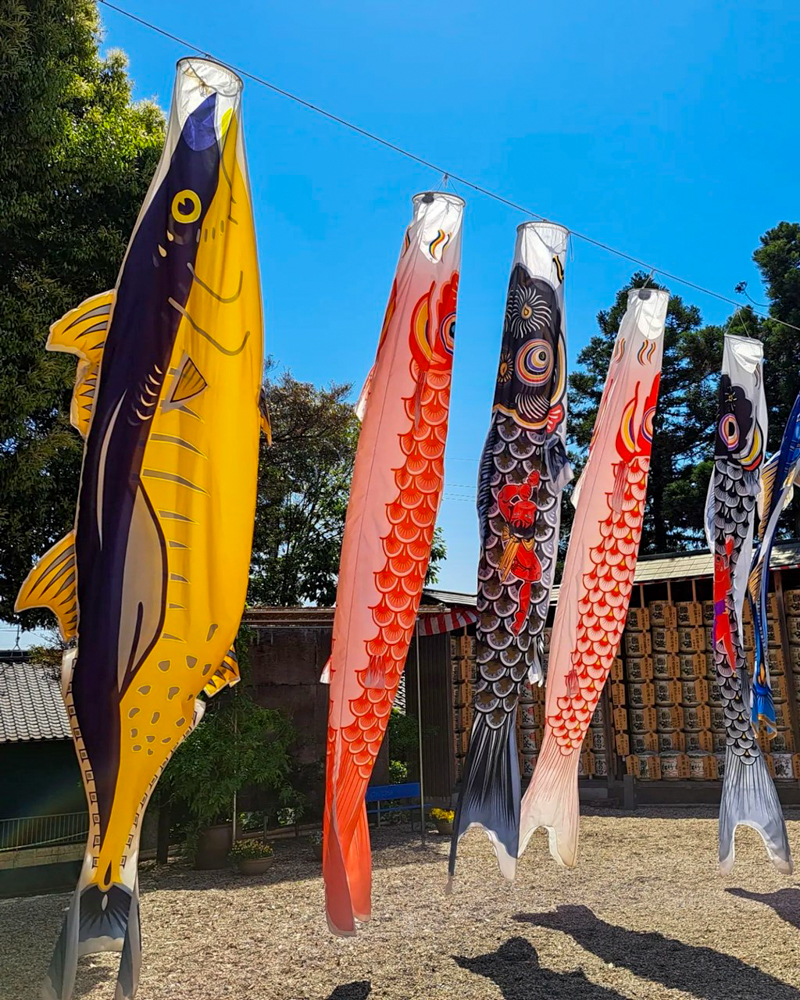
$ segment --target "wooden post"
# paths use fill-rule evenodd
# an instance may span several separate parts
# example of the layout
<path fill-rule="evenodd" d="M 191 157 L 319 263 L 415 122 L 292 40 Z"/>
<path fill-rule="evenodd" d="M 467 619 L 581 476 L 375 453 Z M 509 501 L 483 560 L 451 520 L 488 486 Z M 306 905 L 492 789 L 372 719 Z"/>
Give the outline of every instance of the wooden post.
<path fill-rule="evenodd" d="M 781 646 L 785 662 L 785 671 L 790 720 L 794 742 L 794 752 L 800 751 L 800 722 L 798 715 L 797 693 L 795 687 L 795 678 L 793 670 L 788 639 L 788 630 L 781 570 L 774 570 L 774 576 L 778 615 L 777 625 L 780 631 Z"/>

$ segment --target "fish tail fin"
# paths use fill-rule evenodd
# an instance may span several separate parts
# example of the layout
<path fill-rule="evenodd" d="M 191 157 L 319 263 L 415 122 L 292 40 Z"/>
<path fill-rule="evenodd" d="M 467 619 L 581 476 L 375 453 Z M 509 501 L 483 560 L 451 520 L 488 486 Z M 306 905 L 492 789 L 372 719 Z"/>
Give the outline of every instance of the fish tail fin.
<path fill-rule="evenodd" d="M 80 889 L 76 889 L 64 918 L 61 930 L 55 946 L 46 977 L 41 988 L 41 1000 L 68 1000 L 72 997 L 76 977 L 79 946 Z"/>
<path fill-rule="evenodd" d="M 793 868 L 786 827 L 778 795 L 762 755 L 756 747 L 756 758 L 746 761 L 729 746 L 726 752 L 725 771 L 719 817 L 719 857 L 721 874 L 727 874 L 732 870 L 735 859 L 735 830 L 740 825 L 749 826 L 760 834 L 765 844 L 769 858 L 781 873 L 790 874 Z"/>
<path fill-rule="evenodd" d="M 337 936 L 354 936 L 356 932 L 355 921 L 346 866 L 334 810 L 326 827 L 323 838 L 323 873 L 325 889 L 326 917 L 329 930 Z"/>
<path fill-rule="evenodd" d="M 362 863 L 364 858 L 369 858 L 371 851 L 369 830 L 365 803 L 364 803 L 358 820 L 353 839 L 346 861 L 347 875 L 353 913 L 357 920 L 365 922 L 371 919 L 371 865 Z"/>
<path fill-rule="evenodd" d="M 518 856 L 522 855 L 533 832 L 543 826 L 548 832 L 550 853 L 561 866 L 569 868 L 575 867 L 577 860 L 579 833 L 579 817 L 578 776 L 579 752 L 576 748 L 568 754 L 563 754 L 553 736 L 546 736 L 537 763 L 532 780 L 522 801 L 520 821 L 520 845 Z"/>
<path fill-rule="evenodd" d="M 141 967 L 141 931 L 138 877 L 131 898 L 127 924 L 115 993 L 115 1000 L 132 1000 L 136 995 Z"/>
<path fill-rule="evenodd" d="M 141 962 L 141 941 L 137 882 L 132 891 L 123 885 L 114 883 L 106 893 L 95 883 L 76 889 L 65 917 L 41 993 L 43 1000 L 70 1000 L 73 993 L 79 956 L 109 951 L 122 951 L 115 995 L 115 1000 L 133 1000 L 137 989 Z"/>
<path fill-rule="evenodd" d="M 502 875 L 511 881 L 515 876 L 519 827 L 520 779 L 515 730 L 516 713 L 509 713 L 499 728 L 491 727 L 484 712 L 476 712 L 470 739 L 463 780 L 458 802 L 450 851 L 449 868 L 450 879 L 454 878 L 458 844 L 462 836 L 474 825 L 483 828 L 493 846 Z"/>

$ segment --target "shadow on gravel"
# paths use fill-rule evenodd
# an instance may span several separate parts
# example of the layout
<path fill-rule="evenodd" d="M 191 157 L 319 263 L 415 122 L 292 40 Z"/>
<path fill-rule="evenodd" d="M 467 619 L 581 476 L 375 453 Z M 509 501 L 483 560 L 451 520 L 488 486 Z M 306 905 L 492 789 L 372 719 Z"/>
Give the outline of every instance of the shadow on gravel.
<path fill-rule="evenodd" d="M 597 917 L 587 906 L 564 905 L 551 912 L 514 915 L 517 921 L 564 932 L 572 937 L 582 948 L 593 953 L 607 963 L 626 968 L 636 975 L 671 989 L 682 990 L 698 1000 L 730 1000 L 734 997 L 776 1000 L 798 1000 L 798 990 L 730 955 L 705 947 L 692 946 L 656 933 L 637 932 L 607 923 Z"/>
<path fill-rule="evenodd" d="M 784 888 L 772 893 L 757 893 L 739 888 L 729 888 L 724 891 L 736 897 L 764 904 L 773 909 L 778 916 L 793 927 L 800 929 L 800 889 L 794 888 Z"/>
<path fill-rule="evenodd" d="M 311 843 L 306 837 L 273 842 L 275 853 L 274 864 L 261 876 L 243 876 L 231 867 L 208 871 L 197 870 L 181 860 L 173 860 L 166 866 L 156 866 L 151 862 L 144 862 L 140 868 L 140 891 L 142 895 L 154 891 L 194 891 L 208 889 L 236 890 L 296 881 L 322 879 L 322 864 L 312 856 Z M 383 831 L 372 831 L 372 871 L 414 865 L 446 865 L 446 855 L 437 850 L 447 839 L 429 835 L 427 846 L 421 846 L 419 835 L 405 832 L 387 834 Z"/>
<path fill-rule="evenodd" d="M 337 987 L 329 997 L 328 1000 L 367 1000 L 371 993 L 372 987 L 370 981 L 360 981 L 342 985 Z"/>
<path fill-rule="evenodd" d="M 501 991 L 504 1000 L 538 1000 L 543 997 L 549 1000 L 627 1000 L 624 996 L 616 991 L 593 983 L 580 971 L 562 973 L 542 968 L 536 951 L 528 941 L 519 937 L 513 937 L 503 944 L 494 952 L 472 958 L 453 956 L 456 963 L 464 969 L 488 979 L 495 983 Z"/>

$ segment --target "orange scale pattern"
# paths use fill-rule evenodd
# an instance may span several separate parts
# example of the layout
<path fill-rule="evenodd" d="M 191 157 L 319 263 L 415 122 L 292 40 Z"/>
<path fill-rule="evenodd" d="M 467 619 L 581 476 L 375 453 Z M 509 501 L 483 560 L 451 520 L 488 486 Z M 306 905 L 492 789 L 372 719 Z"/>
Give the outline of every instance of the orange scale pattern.
<path fill-rule="evenodd" d="M 590 553 L 591 570 L 583 576 L 583 593 L 577 602 L 580 619 L 571 658 L 573 685 L 577 684 L 577 691 L 572 697 L 568 694 L 556 700 L 557 711 L 547 720 L 561 753 L 567 755 L 580 750 L 622 636 L 632 587 L 643 517 L 650 458 L 638 455 L 627 466 L 626 485 L 621 510 L 614 512 L 608 495 L 608 515 L 599 525 L 601 541 Z"/>
<path fill-rule="evenodd" d="M 393 474 L 398 495 L 386 508 L 391 531 L 381 540 L 386 563 L 375 575 L 376 588 L 384 596 L 371 610 L 377 633 L 365 645 L 371 664 L 368 672 L 381 675 L 385 688 L 366 688 L 367 670 L 357 672 L 365 692 L 350 703 L 355 720 L 341 731 L 361 780 L 368 780 L 386 730 L 412 636 L 429 560 L 434 524 L 444 480 L 444 454 L 451 381 L 450 372 L 429 370 L 425 375 L 423 391 L 405 399 L 405 412 L 414 426 L 399 437 L 406 462 Z M 432 433 L 432 424 L 442 425 L 442 433 Z M 412 364 L 412 373 L 418 371 L 416 364 Z"/>

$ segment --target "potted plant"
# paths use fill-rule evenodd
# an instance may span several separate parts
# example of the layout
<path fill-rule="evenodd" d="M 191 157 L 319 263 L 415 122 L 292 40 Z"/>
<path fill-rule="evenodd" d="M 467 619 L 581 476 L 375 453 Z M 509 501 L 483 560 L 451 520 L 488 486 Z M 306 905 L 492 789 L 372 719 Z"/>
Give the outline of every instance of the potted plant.
<path fill-rule="evenodd" d="M 274 856 L 274 851 L 271 845 L 256 839 L 249 839 L 235 843 L 228 854 L 228 859 L 235 864 L 240 873 L 246 875 L 255 875 L 262 874 L 271 866 Z"/>
<path fill-rule="evenodd" d="M 310 836 L 310 840 L 313 854 L 316 860 L 321 862 L 323 857 L 323 836 L 322 831 L 314 831 Z"/>
<path fill-rule="evenodd" d="M 160 784 L 170 799 L 181 805 L 189 815 L 186 840 L 187 854 L 193 858 L 196 867 L 204 869 L 223 868 L 232 845 L 232 824 L 236 795 L 245 788 L 277 791 L 286 795 L 291 788 L 292 759 L 291 749 L 296 739 L 296 733 L 289 719 L 281 712 L 265 708 L 255 703 L 246 687 L 247 651 L 249 631 L 243 625 L 236 646 L 244 682 L 231 691 L 222 691 L 210 703 L 203 719 L 177 750 L 166 769 Z"/>
<path fill-rule="evenodd" d="M 435 808 L 430 810 L 430 817 L 436 825 L 439 834 L 445 836 L 452 835 L 453 829 L 453 822 L 455 814 L 453 810 L 446 810 Z"/>

